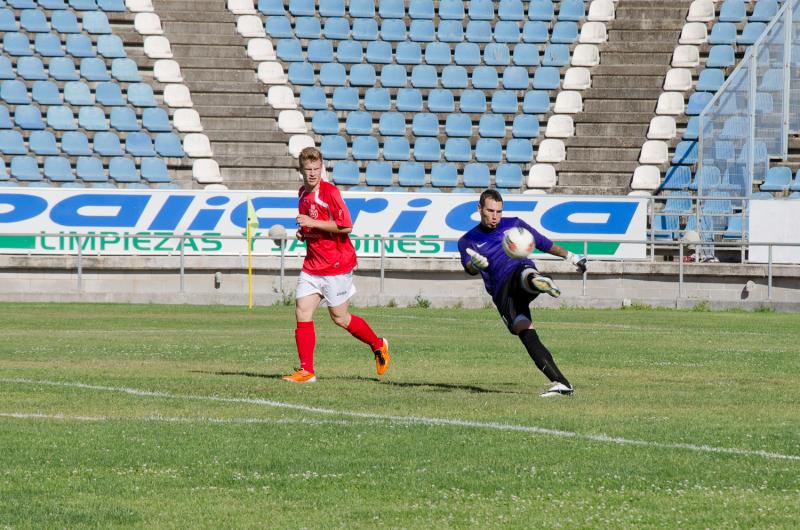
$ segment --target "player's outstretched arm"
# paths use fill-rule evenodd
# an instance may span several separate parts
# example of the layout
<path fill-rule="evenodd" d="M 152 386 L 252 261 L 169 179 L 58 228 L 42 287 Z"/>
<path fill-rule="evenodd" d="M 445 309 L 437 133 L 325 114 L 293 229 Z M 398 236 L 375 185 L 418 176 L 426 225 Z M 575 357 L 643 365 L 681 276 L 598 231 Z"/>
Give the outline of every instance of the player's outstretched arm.
<path fill-rule="evenodd" d="M 587 271 L 587 257 L 583 255 L 578 255 L 573 253 L 554 243 L 548 253 L 555 256 L 563 258 L 573 264 L 578 272 L 583 273 Z"/>
<path fill-rule="evenodd" d="M 484 270 L 489 267 L 489 262 L 487 258 L 470 248 L 466 248 L 466 253 L 470 256 L 470 260 L 467 264 L 467 269 L 469 273 L 474 275 L 479 273 L 479 271 Z"/>

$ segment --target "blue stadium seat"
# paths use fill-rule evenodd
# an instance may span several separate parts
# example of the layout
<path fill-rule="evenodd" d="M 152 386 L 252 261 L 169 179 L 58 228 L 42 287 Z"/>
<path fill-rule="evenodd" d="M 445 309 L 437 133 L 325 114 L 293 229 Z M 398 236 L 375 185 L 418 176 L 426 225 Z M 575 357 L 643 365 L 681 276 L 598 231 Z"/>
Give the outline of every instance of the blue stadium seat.
<path fill-rule="evenodd" d="M 323 36 L 328 39 L 333 40 L 347 40 L 350 36 L 350 29 L 349 20 L 342 18 L 328 18 L 325 23 L 323 30 Z"/>
<path fill-rule="evenodd" d="M 64 50 L 61 46 L 61 41 L 58 35 L 50 33 L 41 33 L 36 35 L 34 45 L 35 52 L 42 57 L 63 57 L 65 54 Z"/>
<path fill-rule="evenodd" d="M 123 97 L 121 88 L 119 84 L 115 82 L 102 82 L 96 84 L 95 94 L 98 103 L 105 106 L 121 106 L 126 104 L 125 98 Z"/>
<path fill-rule="evenodd" d="M 321 85 L 326 86 L 344 86 L 347 78 L 345 67 L 339 63 L 325 63 L 320 67 L 319 80 Z"/>
<path fill-rule="evenodd" d="M 4 106 L 0 104 L 0 129 L 12 129 L 13 127 L 9 113 L 8 109 Z"/>
<path fill-rule="evenodd" d="M 746 16 L 746 8 L 744 0 L 726 0 L 721 4 L 718 21 L 723 22 L 727 22 L 738 23 L 743 21 Z"/>
<path fill-rule="evenodd" d="M 523 183 L 523 178 L 522 169 L 519 165 L 513 164 L 501 164 L 497 166 L 495 178 L 495 183 L 498 188 L 521 188 Z"/>
<path fill-rule="evenodd" d="M 56 139 L 52 132 L 44 130 L 38 130 L 31 133 L 29 137 L 29 147 L 32 152 L 40 156 L 55 155 L 59 154 L 59 149 L 56 142 Z"/>
<path fill-rule="evenodd" d="M 499 90 L 492 93 L 491 106 L 492 112 L 499 114 L 516 114 L 518 110 L 518 100 L 515 92 L 508 90 Z"/>
<path fill-rule="evenodd" d="M 328 17 L 344 17 L 345 13 L 345 4 L 344 0 L 320 0 L 318 9 L 319 11 L 319 16 Z M 280 2 L 282 0 L 272 0 Z"/>
<path fill-rule="evenodd" d="M 683 135 L 683 139 L 688 140 L 694 140 L 698 139 L 699 129 L 699 118 L 695 116 L 690 117 Z"/>
<path fill-rule="evenodd" d="M 539 66 L 539 57 L 538 48 L 536 45 L 527 43 L 519 43 L 514 48 L 512 59 L 513 64 L 517 66 Z"/>
<path fill-rule="evenodd" d="M 506 159 L 508 162 L 523 163 L 531 162 L 533 158 L 533 147 L 529 139 L 514 138 L 508 141 L 506 147 Z"/>
<path fill-rule="evenodd" d="M 110 34 L 112 31 L 106 14 L 101 11 L 88 11 L 83 14 L 82 24 L 83 30 L 91 34 Z"/>
<path fill-rule="evenodd" d="M 512 128 L 512 136 L 515 138 L 525 138 L 532 139 L 538 137 L 539 131 L 539 121 L 535 116 L 528 114 L 522 114 L 514 117 Z"/>
<path fill-rule="evenodd" d="M 112 77 L 117 80 L 123 82 L 137 82 L 141 81 L 141 77 L 139 74 L 137 65 L 131 58 L 117 58 L 112 60 L 112 68 L 111 66 Z"/>
<path fill-rule="evenodd" d="M 141 181 L 136 169 L 135 162 L 131 159 L 120 156 L 112 158 L 109 162 L 109 177 L 119 183 L 132 183 Z"/>
<path fill-rule="evenodd" d="M 96 10 L 98 6 L 94 0 L 69 0 L 69 5 L 74 9 L 80 11 L 89 11 Z"/>
<path fill-rule="evenodd" d="M 533 21 L 533 20 L 525 23 L 523 27 L 522 39 L 524 43 L 539 44 L 547 43 L 549 40 L 549 31 L 547 23 L 540 21 Z"/>
<path fill-rule="evenodd" d="M 383 40 L 393 42 L 398 42 L 405 41 L 407 32 L 407 29 L 404 21 L 399 19 L 390 19 L 381 21 L 380 35 Z"/>
<path fill-rule="evenodd" d="M 421 49 L 419 44 L 415 42 L 404 41 L 398 43 L 396 49 L 396 60 L 398 64 L 420 64 L 422 61 Z"/>
<path fill-rule="evenodd" d="M 169 132 L 170 133 L 157 133 L 155 136 L 154 147 L 159 156 L 169 158 L 181 158 L 185 156 L 180 137 L 177 134 Z"/>
<path fill-rule="evenodd" d="M 7 56 L 0 55 L 0 80 L 11 80 L 16 78 L 15 72 L 11 62 Z"/>
<path fill-rule="evenodd" d="M 357 40 L 368 41 L 377 40 L 379 34 L 377 22 L 375 19 L 369 18 L 361 18 L 353 20 L 352 33 L 352 38 Z"/>
<path fill-rule="evenodd" d="M 708 92 L 695 92 L 690 97 L 685 112 L 689 116 L 699 115 L 711 100 L 713 98 L 713 94 Z"/>
<path fill-rule="evenodd" d="M 437 139 L 432 137 L 425 137 L 421 138 L 417 138 L 414 144 L 413 154 L 416 161 L 438 161 L 441 153 L 441 145 Z"/>
<path fill-rule="evenodd" d="M 88 139 L 84 133 L 77 131 L 71 131 L 63 133 L 61 140 L 61 150 L 72 156 L 87 156 L 92 154 L 92 153 L 89 147 Z"/>
<path fill-rule="evenodd" d="M 315 82 L 315 75 L 314 68 L 310 63 L 302 62 L 298 62 L 294 63 L 290 63 L 288 68 L 287 77 L 290 83 L 294 85 L 313 85 Z"/>
<path fill-rule="evenodd" d="M 486 105 L 487 105 L 485 93 L 480 90 L 466 90 L 461 92 L 460 101 L 460 111 L 466 113 L 477 113 L 481 114 L 486 112 Z"/>
<path fill-rule="evenodd" d="M 6 103 L 12 105 L 26 105 L 31 103 L 31 99 L 27 92 L 27 87 L 22 81 L 16 80 L 5 80 L 0 85 L 0 98 Z"/>
<path fill-rule="evenodd" d="M 439 20 L 456 20 L 460 21 L 463 20 L 465 14 L 464 7 L 464 2 L 461 0 L 440 0 L 438 7 Z"/>
<path fill-rule="evenodd" d="M 507 66 L 510 62 L 510 58 L 511 54 L 507 45 L 503 43 L 488 43 L 485 47 L 483 53 L 483 59 L 485 64 L 491 66 Z"/>
<path fill-rule="evenodd" d="M 93 146 L 94 152 L 102 156 L 122 156 L 122 150 L 119 137 L 116 133 L 108 132 L 97 132 L 93 138 Z"/>
<path fill-rule="evenodd" d="M 450 46 L 444 42 L 434 42 L 427 45 L 425 51 L 425 61 L 430 65 L 449 65 L 451 62 L 451 53 Z"/>
<path fill-rule="evenodd" d="M 81 60 L 80 67 L 80 76 L 89 81 L 106 81 L 111 80 L 105 63 L 102 59 L 94 57 L 89 57 Z"/>
<path fill-rule="evenodd" d="M 374 19 L 375 15 L 375 4 L 374 0 L 350 0 L 348 10 L 351 18 L 367 18 Z"/>
<path fill-rule="evenodd" d="M 429 112 L 449 113 L 453 112 L 455 107 L 453 94 L 450 90 L 446 89 L 433 89 L 428 93 L 427 104 Z"/>
<path fill-rule="evenodd" d="M 416 137 L 431 136 L 438 136 L 439 130 L 439 125 L 437 116 L 434 114 L 421 112 L 419 113 L 415 113 L 412 120 L 412 132 Z"/>
<path fill-rule="evenodd" d="M 59 33 L 66 34 L 73 34 L 80 33 L 81 29 L 78 23 L 77 18 L 73 12 L 69 10 L 60 10 L 52 13 L 51 18 L 51 22 L 53 29 Z"/>
<path fill-rule="evenodd" d="M 352 157 L 356 160 L 377 160 L 379 152 L 377 139 L 370 136 L 358 136 L 353 138 L 351 151 Z"/>
<path fill-rule="evenodd" d="M 744 139 L 749 133 L 749 118 L 738 116 L 728 118 L 724 123 L 722 132 L 720 134 L 720 138 L 724 140 Z M 725 159 L 718 155 L 715 157 L 719 160 Z M 720 149 L 720 142 L 717 142 L 716 146 Z"/>
<path fill-rule="evenodd" d="M 493 36 L 491 23 L 489 21 L 481 20 L 471 20 L 467 25 L 465 35 L 466 41 L 473 43 L 487 43 L 492 41 Z"/>
<path fill-rule="evenodd" d="M 525 114 L 545 114 L 549 112 L 550 106 L 550 101 L 548 92 L 544 90 L 534 90 L 526 92 L 523 101 L 523 107 L 522 109 Z"/>
<path fill-rule="evenodd" d="M 49 107 L 47 111 L 47 123 L 50 128 L 61 131 L 76 130 L 78 127 L 71 109 L 65 106 L 54 106 Z"/>
<path fill-rule="evenodd" d="M 376 82 L 376 75 L 374 66 L 370 64 L 356 64 L 351 67 L 349 76 L 350 86 L 374 86 Z"/>
<path fill-rule="evenodd" d="M 724 81 L 725 77 L 723 70 L 711 68 L 707 68 L 700 72 L 700 73 L 696 87 L 696 90 L 702 92 L 716 92 L 721 86 Z"/>
<path fill-rule="evenodd" d="M 457 43 L 454 54 L 454 62 L 458 65 L 462 65 L 467 66 L 471 65 L 475 66 L 481 64 L 481 55 L 479 45 L 472 42 Z"/>
<path fill-rule="evenodd" d="M 125 12 L 126 8 L 124 0 L 97 0 L 98 7 L 104 11 L 109 12 Z"/>
<path fill-rule="evenodd" d="M 17 127 L 27 130 L 40 130 L 46 128 L 40 111 L 38 107 L 31 105 L 20 105 L 16 107 L 14 114 L 14 120 Z"/>
<path fill-rule="evenodd" d="M 421 65 L 416 65 L 412 68 L 411 85 L 416 88 L 436 88 L 438 84 L 437 72 L 434 66 L 426 64 L 419 64 Z"/>
<path fill-rule="evenodd" d="M 7 8 L 3 8 L 5 9 L 0 9 L 0 31 L 5 32 L 17 32 L 19 28 L 14 12 Z"/>
<path fill-rule="evenodd" d="M 701 189 L 706 195 L 711 190 L 718 189 L 721 183 L 721 177 L 719 168 L 712 166 L 704 166 L 697 169 L 694 181 L 690 182 L 689 189 L 696 191 Z"/>
<path fill-rule="evenodd" d="M 406 161 L 410 159 L 410 148 L 408 139 L 406 137 L 398 136 L 392 136 L 386 138 L 383 145 L 383 156 L 384 160 L 397 161 Z"/>
<path fill-rule="evenodd" d="M 431 168 L 431 185 L 438 187 L 454 187 L 458 185 L 458 177 L 456 165 L 449 163 L 434 163 Z"/>
<path fill-rule="evenodd" d="M 520 21 L 524 19 L 524 10 L 521 0 L 500 0 L 497 13 L 500 20 Z"/>
<path fill-rule="evenodd" d="M 375 87 L 367 90 L 364 97 L 364 106 L 365 110 L 372 111 L 383 112 L 388 111 L 391 107 L 391 101 L 389 92 L 387 89 L 379 87 Z"/>
<path fill-rule="evenodd" d="M 780 92 L 783 88 L 783 68 L 772 68 L 763 73 L 761 80 L 758 86 L 758 90 L 764 92 Z"/>
<path fill-rule="evenodd" d="M 674 156 L 672 160 L 672 165 L 692 165 L 697 163 L 697 141 L 680 141 L 676 147 Z"/>
<path fill-rule="evenodd" d="M 378 11 L 381 19 L 402 19 L 405 15 L 404 0 L 380 0 Z"/>
<path fill-rule="evenodd" d="M 332 99 L 333 108 L 338 111 L 358 110 L 359 106 L 359 95 L 357 89 L 349 87 L 337 87 L 334 91 Z"/>
<path fill-rule="evenodd" d="M 675 239 L 675 236 L 679 229 L 679 219 L 677 215 L 670 215 L 658 214 L 654 216 L 653 225 L 653 236 L 657 239 Z"/>
<path fill-rule="evenodd" d="M 286 13 L 283 3 L 283 0 L 258 0 L 257 7 L 262 14 L 271 16 L 278 15 L 285 15 Z M 323 3 L 328 3 L 321 0 L 320 3 L 320 9 L 322 9 Z"/>
<path fill-rule="evenodd" d="M 792 178 L 792 173 L 790 168 L 783 166 L 777 167 L 770 167 L 766 174 L 765 180 L 760 186 L 760 191 L 783 192 L 788 191 Z"/>
<path fill-rule="evenodd" d="M 553 43 L 561 43 L 570 44 L 575 43 L 578 39 L 578 27 L 576 22 L 570 21 L 558 21 L 553 27 L 550 41 Z"/>
<path fill-rule="evenodd" d="M 157 156 L 150 136 L 144 132 L 133 132 L 128 134 L 125 140 L 125 149 L 127 153 L 135 157 L 146 157 Z"/>
<path fill-rule="evenodd" d="M 521 34 L 518 22 L 510 21 L 498 21 L 494 28 L 494 38 L 496 42 L 511 43 L 516 43 L 520 42 Z"/>
<path fill-rule="evenodd" d="M 140 129 L 137 120 L 136 112 L 130 107 L 119 106 L 121 107 L 113 107 L 110 113 L 110 126 L 118 131 L 123 132 L 137 131 Z"/>
<path fill-rule="evenodd" d="M 330 40 L 316 39 L 318 40 L 313 40 L 308 43 L 307 52 L 307 58 L 310 63 L 323 63 L 332 62 L 334 59 L 333 46 Z"/>
<path fill-rule="evenodd" d="M 560 73 L 558 67 L 549 67 L 543 66 L 536 69 L 534 75 L 532 82 L 532 88 L 539 90 L 554 90 L 559 88 L 560 84 Z"/>
<path fill-rule="evenodd" d="M 338 134 L 339 128 L 338 118 L 335 112 L 331 111 L 320 111 L 314 113 L 312 119 L 311 123 L 313 131 L 317 134 L 323 135 Z"/>
<path fill-rule="evenodd" d="M 490 21 L 494 19 L 494 2 L 491 0 L 471 0 L 469 4 L 468 17 L 472 20 L 485 20 Z"/>
<path fill-rule="evenodd" d="M 410 162 L 408 163 L 404 163 L 399 166 L 398 177 L 398 182 L 400 186 L 415 187 L 425 186 L 425 170 L 423 165 L 415 162 Z"/>
<path fill-rule="evenodd" d="M 480 162 L 500 162 L 502 159 L 502 145 L 497 139 L 489 138 L 481 138 L 476 142 L 475 155 L 476 160 Z"/>
<path fill-rule="evenodd" d="M 483 138 L 503 138 L 505 135 L 505 119 L 502 115 L 496 114 L 484 114 L 480 119 L 478 128 L 479 136 Z"/>
<path fill-rule="evenodd" d="M 558 21 L 580 21 L 585 15 L 585 9 L 584 0 L 562 0 L 559 6 Z"/>
<path fill-rule="evenodd" d="M 464 165 L 463 178 L 464 186 L 469 187 L 484 188 L 488 188 L 490 183 L 490 173 L 487 165 L 480 163 L 472 163 Z"/>
<path fill-rule="evenodd" d="M 432 0 L 409 0 L 408 5 L 408 14 L 411 19 L 433 19 L 434 15 L 434 8 Z"/>
<path fill-rule="evenodd" d="M 444 88 L 461 89 L 466 89 L 468 85 L 468 76 L 467 71 L 463 66 L 455 65 L 449 65 L 444 67 L 442 74 L 442 85 Z"/>
<path fill-rule="evenodd" d="M 357 111 L 355 112 L 348 113 L 345 124 L 345 130 L 348 135 L 370 135 L 372 132 L 372 118 L 370 112 Z"/>
<path fill-rule="evenodd" d="M 470 116 L 464 113 L 454 113 L 447 116 L 445 124 L 445 132 L 448 137 L 466 137 L 468 138 L 472 136 L 472 122 Z"/>
<path fill-rule="evenodd" d="M 686 190 L 691 181 L 691 170 L 689 166 L 673 165 L 668 169 L 660 186 L 660 189 L 665 190 Z"/>
<path fill-rule="evenodd" d="M 505 89 L 510 90 L 528 90 L 530 82 L 528 76 L 528 71 L 526 68 L 518 66 L 513 66 L 505 69 L 503 73 L 502 84 Z"/>
<path fill-rule="evenodd" d="M 385 112 L 380 115 L 379 124 L 379 133 L 383 136 L 405 136 L 406 132 L 405 127 L 405 119 L 403 114 L 396 112 Z"/>
<path fill-rule="evenodd" d="M 0 130 L 0 152 L 6 155 L 14 155 L 27 153 L 21 133 L 17 130 Z"/>
<path fill-rule="evenodd" d="M 148 84 L 144 83 L 133 83 L 128 86 L 127 93 L 128 102 L 134 106 L 139 107 L 151 107 L 156 106 L 156 101 L 155 101 L 152 87 Z"/>
<path fill-rule="evenodd" d="M 88 131 L 107 131 L 109 128 L 104 112 L 100 107 L 93 107 L 85 106 L 80 108 L 78 115 L 78 123 L 81 128 Z"/>
<path fill-rule="evenodd" d="M 340 185 L 354 185 L 359 183 L 359 170 L 357 165 L 355 162 L 342 160 L 334 164 L 332 173 L 332 177 L 335 184 Z"/>
<path fill-rule="evenodd" d="M 75 181 L 75 177 L 72 171 L 69 160 L 67 158 L 58 156 L 49 156 L 44 159 L 44 176 L 52 182 L 71 182 Z"/>
<path fill-rule="evenodd" d="M 407 83 L 407 76 L 405 67 L 399 65 L 391 64 L 383 67 L 381 71 L 380 79 L 382 87 L 404 87 Z"/>
<path fill-rule="evenodd" d="M 388 186 L 392 185 L 392 168 L 390 164 L 385 162 L 372 162 L 367 165 L 365 176 L 366 184 L 370 186 Z"/>
<path fill-rule="evenodd" d="M 735 59 L 734 48 L 729 45 L 715 45 L 710 48 L 708 59 L 706 63 L 706 68 L 723 68 L 735 66 Z"/>
<path fill-rule="evenodd" d="M 420 91 L 415 88 L 400 88 L 397 92 L 395 103 L 396 110 L 400 112 L 418 112 L 422 111 L 422 96 Z"/>
<path fill-rule="evenodd" d="M 265 23 L 265 30 L 267 35 L 273 39 L 292 39 L 295 35 L 289 18 L 285 16 L 271 16 L 273 17 L 268 17 Z"/>
<path fill-rule="evenodd" d="M 72 59 L 67 57 L 53 57 L 49 63 L 49 69 L 50 77 L 58 81 L 76 81 L 81 78 Z"/>
<path fill-rule="evenodd" d="M 279 59 L 286 62 L 294 62 L 303 61 L 305 58 L 300 41 L 296 39 L 279 39 L 276 48 L 276 54 Z"/>
<path fill-rule="evenodd" d="M 166 183 L 172 180 L 169 175 L 167 166 L 163 159 L 151 157 L 142 159 L 140 166 L 141 177 L 149 183 Z"/>
<path fill-rule="evenodd" d="M 27 35 L 23 33 L 13 32 L 6 32 L 3 37 L 3 52 L 13 56 L 28 56 L 33 55 L 33 51 Z"/>
<path fill-rule="evenodd" d="M 67 36 L 65 47 L 66 47 L 66 52 L 75 58 L 92 58 L 96 56 L 93 47 L 91 39 L 87 35 L 81 34 L 71 34 Z"/>
<path fill-rule="evenodd" d="M 444 150 L 444 157 L 447 161 L 454 162 L 467 162 L 471 160 L 472 156 L 472 151 L 470 141 L 464 138 L 448 138 L 445 143 Z"/>
<path fill-rule="evenodd" d="M 453 20 L 441 20 L 437 28 L 437 37 L 440 42 L 453 42 L 457 43 L 464 41 L 464 30 L 461 21 Z"/>
<path fill-rule="evenodd" d="M 300 97 L 299 99 L 301 107 L 308 110 L 321 110 L 327 108 L 327 103 L 325 93 L 320 87 L 310 86 L 312 87 L 303 87 L 300 92 Z"/>
<path fill-rule="evenodd" d="M 435 28 L 432 20 L 416 19 L 418 20 L 412 20 L 408 32 L 408 36 L 412 41 L 423 42 L 433 42 L 435 39 Z"/>
<path fill-rule="evenodd" d="M 312 16 L 316 14 L 315 4 L 314 0 L 289 0 L 289 12 L 293 14 L 295 17 Z"/>
<path fill-rule="evenodd" d="M 28 156 L 16 156 L 11 159 L 10 172 L 11 176 L 17 180 L 30 182 L 42 180 L 42 176 L 35 158 Z"/>
<path fill-rule="evenodd" d="M 766 28 L 766 24 L 762 22 L 748 22 L 743 29 L 741 34 L 736 40 L 736 44 L 747 46 L 754 44 L 758 39 Z M 724 44 L 733 44 L 732 42 Z"/>
<path fill-rule="evenodd" d="M 388 64 L 392 62 L 392 47 L 390 43 L 386 41 L 376 40 L 369 43 L 366 50 L 366 59 L 368 63 L 379 64 Z"/>
<path fill-rule="evenodd" d="M 88 84 L 78 81 L 71 81 L 64 84 L 64 101 L 74 106 L 80 106 L 95 105 L 95 99 Z"/>
<path fill-rule="evenodd" d="M 320 149 L 324 158 L 328 160 L 343 160 L 347 158 L 347 144 L 343 136 L 332 135 L 323 136 L 320 146 Z"/>
<path fill-rule="evenodd" d="M 50 27 L 44 12 L 37 9 L 26 9 L 21 11 L 19 20 L 21 28 L 30 33 L 49 33 Z"/>
<path fill-rule="evenodd" d="M 151 108 L 145 108 L 142 113 L 142 127 L 151 132 L 171 132 L 172 129 L 168 113 L 164 109 L 156 107 Z M 135 112 L 130 107 L 121 107 L 133 113 L 135 123 Z M 113 110 L 112 112 L 112 119 L 113 117 Z"/>
<path fill-rule="evenodd" d="M 731 45 L 735 44 L 737 36 L 736 25 L 733 23 L 719 22 L 714 24 L 708 36 L 708 44 L 712 45 L 723 44 Z"/>
<path fill-rule="evenodd" d="M 496 89 L 499 83 L 497 71 L 495 68 L 487 66 L 477 66 L 472 73 L 472 86 L 476 89 Z"/>
<path fill-rule="evenodd" d="M 752 13 L 748 19 L 751 22 L 769 22 L 777 13 L 779 7 L 778 0 L 758 0 L 755 5 Z"/>
<path fill-rule="evenodd" d="M 570 53 L 568 45 L 564 44 L 550 44 L 545 49 L 542 58 L 542 66 L 550 66 L 557 67 L 568 66 L 570 59 Z"/>

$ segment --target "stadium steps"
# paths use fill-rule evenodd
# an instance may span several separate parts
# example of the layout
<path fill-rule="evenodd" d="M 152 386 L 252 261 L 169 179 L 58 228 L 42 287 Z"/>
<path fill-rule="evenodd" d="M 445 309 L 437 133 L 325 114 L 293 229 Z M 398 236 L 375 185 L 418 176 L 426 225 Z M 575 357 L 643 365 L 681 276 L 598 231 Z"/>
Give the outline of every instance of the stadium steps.
<path fill-rule="evenodd" d="M 232 189 L 295 189 L 298 184 L 295 159 L 288 154 L 288 135 L 279 130 L 277 123 L 277 112 L 266 103 L 266 86 L 258 82 L 256 75 L 256 65 L 246 54 L 246 40 L 236 33 L 236 17 L 227 9 L 225 0 L 202 0 L 197 2 L 181 1 L 159 2 L 157 12 L 161 18 L 165 36 L 170 40 L 175 60 L 180 64 L 185 83 L 191 92 L 195 109 L 199 114 L 221 172 L 224 184 Z"/>
<path fill-rule="evenodd" d="M 567 159 L 558 165 L 559 185 L 554 191 L 565 193 L 608 193 L 624 195 L 630 192 L 630 183 L 650 121 L 653 117 L 665 76 L 670 67 L 672 53 L 680 35 L 691 0 L 678 0 L 667 2 L 652 0 L 628 0 L 617 5 L 616 18 L 608 25 L 608 41 L 601 46 L 601 64 L 592 69 L 592 87 L 583 92 L 584 112 L 574 115 L 576 136 L 567 142 Z"/>

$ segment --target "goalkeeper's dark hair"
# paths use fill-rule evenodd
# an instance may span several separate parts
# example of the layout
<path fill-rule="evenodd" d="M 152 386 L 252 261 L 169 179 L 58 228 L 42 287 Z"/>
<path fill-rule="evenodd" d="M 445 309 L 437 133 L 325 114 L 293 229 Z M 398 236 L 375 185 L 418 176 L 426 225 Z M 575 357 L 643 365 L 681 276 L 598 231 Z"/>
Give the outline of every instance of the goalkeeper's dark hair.
<path fill-rule="evenodd" d="M 479 201 L 480 206 L 483 207 L 487 199 L 491 199 L 498 202 L 503 202 L 502 196 L 497 190 L 493 189 L 486 189 L 481 193 Z"/>

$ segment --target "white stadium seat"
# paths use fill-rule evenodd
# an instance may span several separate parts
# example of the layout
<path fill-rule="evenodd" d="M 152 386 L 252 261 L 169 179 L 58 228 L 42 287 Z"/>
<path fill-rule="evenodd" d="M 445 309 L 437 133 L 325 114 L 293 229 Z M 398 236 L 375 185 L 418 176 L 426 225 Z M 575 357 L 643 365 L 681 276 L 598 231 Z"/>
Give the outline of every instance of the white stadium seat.
<path fill-rule="evenodd" d="M 671 116 L 656 116 L 651 120 L 647 134 L 648 139 L 668 140 L 673 138 L 677 135 L 675 119 Z"/>
<path fill-rule="evenodd" d="M 228 9 L 234 14 L 239 15 L 255 15 L 257 12 L 254 6 L 253 0 L 228 0 L 227 5 Z"/>
<path fill-rule="evenodd" d="M 248 41 L 247 48 L 247 53 L 250 58 L 256 62 L 267 61 L 276 61 L 277 59 L 275 51 L 272 43 L 269 39 L 263 38 L 256 38 Z"/>
<path fill-rule="evenodd" d="M 160 18 L 157 14 L 149 12 L 141 12 L 136 14 L 134 21 L 134 29 L 139 33 L 143 35 L 162 35 L 163 31 Z"/>
<path fill-rule="evenodd" d="M 266 35 L 263 21 L 259 16 L 253 15 L 245 15 L 238 18 L 236 27 L 239 34 L 245 38 L 264 38 Z"/>
<path fill-rule="evenodd" d="M 581 28 L 579 39 L 579 43 L 591 43 L 596 44 L 605 43 L 608 38 L 606 24 L 602 22 L 585 22 Z"/>
<path fill-rule="evenodd" d="M 267 98 L 269 105 L 276 109 L 297 109 L 297 104 L 292 89 L 284 85 L 276 85 L 270 87 L 268 91 Z"/>
<path fill-rule="evenodd" d="M 144 40 L 144 51 L 147 56 L 153 59 L 172 59 L 173 55 L 171 49 L 169 40 L 163 36 L 147 36 Z"/>
<path fill-rule="evenodd" d="M 674 49 L 671 65 L 677 68 L 693 68 L 698 66 L 700 61 L 699 50 L 697 46 L 691 45 L 679 45 Z"/>
<path fill-rule="evenodd" d="M 661 115 L 679 115 L 684 113 L 685 106 L 684 101 L 683 94 L 679 92 L 664 92 L 659 97 L 656 109 L 656 114 Z"/>
<path fill-rule="evenodd" d="M 679 44 L 696 44 L 698 45 L 707 42 L 708 38 L 708 31 L 705 23 L 697 22 L 690 22 L 685 24 L 681 32 L 681 35 L 679 39 Z"/>
<path fill-rule="evenodd" d="M 179 64 L 176 61 L 168 59 L 161 59 L 154 62 L 153 73 L 156 80 L 162 83 L 181 83 L 183 80 Z"/>
<path fill-rule="evenodd" d="M 613 0 L 593 0 L 589 7 L 587 18 L 587 20 L 592 21 L 608 22 L 615 19 L 615 8 Z"/>
<path fill-rule="evenodd" d="M 565 150 L 565 145 L 563 141 L 559 139 L 545 139 L 539 144 L 536 158 L 537 162 L 544 163 L 558 163 L 564 160 L 566 155 Z"/>
<path fill-rule="evenodd" d="M 690 6 L 686 20 L 689 22 L 709 22 L 715 19 L 715 8 L 714 3 L 710 0 L 694 0 Z"/>
<path fill-rule="evenodd" d="M 269 62 L 263 62 L 258 65 L 257 76 L 262 83 L 269 85 L 284 85 L 288 83 L 288 76 L 284 73 L 282 65 L 278 62 Z"/>
<path fill-rule="evenodd" d="M 651 164 L 658 165 L 666 163 L 668 160 L 668 146 L 666 142 L 657 140 L 647 140 L 643 145 L 640 153 L 639 162 L 642 164 Z"/>
<path fill-rule="evenodd" d="M 226 185 L 217 183 L 213 184 L 209 184 L 204 186 L 203 188 L 204 190 L 213 191 L 225 191 L 229 189 Z"/>
<path fill-rule="evenodd" d="M 683 92 L 692 89 L 692 72 L 690 69 L 682 68 L 672 68 L 666 73 L 663 89 L 666 91 L 678 91 Z"/>
<path fill-rule="evenodd" d="M 278 126 L 281 131 L 291 134 L 303 134 L 308 132 L 303 114 L 299 111 L 295 110 L 284 110 L 279 113 L 278 120 Z"/>
<path fill-rule="evenodd" d="M 199 114 L 196 110 L 188 108 L 180 108 L 175 111 L 173 117 L 173 123 L 176 129 L 180 132 L 202 132 L 203 130 Z"/>
<path fill-rule="evenodd" d="M 568 115 L 553 115 L 548 119 L 545 132 L 545 136 L 548 138 L 568 138 L 574 136 L 575 132 L 573 118 Z"/>
<path fill-rule="evenodd" d="M 547 193 L 545 189 L 538 189 L 532 188 L 530 189 L 526 189 L 523 193 L 523 194 L 528 195 L 547 195 Z"/>
<path fill-rule="evenodd" d="M 645 190 L 652 191 L 658 189 L 660 182 L 660 171 L 658 167 L 654 166 L 640 166 L 635 169 L 631 183 L 631 188 L 634 190 Z"/>
<path fill-rule="evenodd" d="M 163 96 L 164 103 L 168 106 L 173 108 L 180 107 L 192 107 L 193 103 L 191 97 L 188 87 L 182 84 L 176 83 L 169 84 L 164 87 Z"/>
<path fill-rule="evenodd" d="M 193 161 L 192 170 L 193 179 L 202 184 L 214 184 L 222 182 L 221 172 L 218 164 L 215 160 L 207 158 L 198 159 Z"/>
<path fill-rule="evenodd" d="M 151 0 L 125 0 L 125 4 L 128 10 L 135 13 L 142 12 L 154 12 L 154 8 Z"/>
<path fill-rule="evenodd" d="M 563 83 L 563 90 L 584 90 L 591 87 L 591 79 L 590 72 L 587 68 L 581 67 L 570 67 L 565 73 Z"/>
<path fill-rule="evenodd" d="M 213 156 L 209 139 L 205 134 L 199 133 L 188 133 L 183 140 L 183 145 L 186 155 L 193 158 L 207 158 Z"/>
<path fill-rule="evenodd" d="M 552 165 L 548 164 L 533 164 L 528 173 L 526 184 L 528 188 L 541 188 L 546 189 L 554 187 L 557 183 L 557 179 L 555 169 Z"/>
<path fill-rule="evenodd" d="M 289 153 L 292 157 L 297 158 L 299 157 L 299 153 L 306 147 L 314 147 L 315 145 L 314 139 L 308 135 L 294 135 L 290 137 L 288 147 Z"/>
<path fill-rule="evenodd" d="M 589 67 L 598 65 L 600 62 L 599 50 L 597 46 L 593 44 L 579 44 L 574 48 L 571 64 L 573 66 L 584 66 Z"/>
<path fill-rule="evenodd" d="M 577 91 L 563 90 L 558 93 L 553 109 L 553 113 L 566 114 L 575 114 L 583 111 L 582 95 Z"/>

